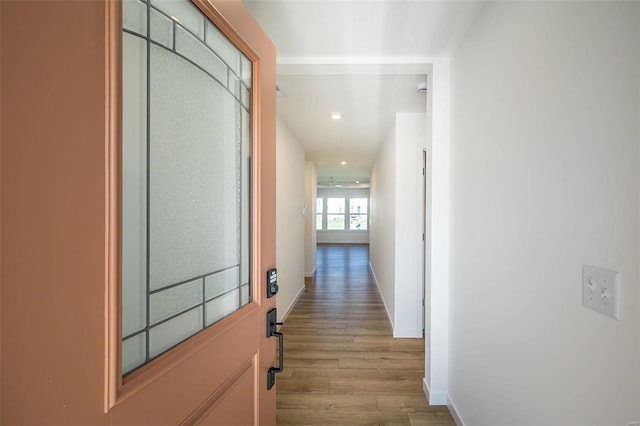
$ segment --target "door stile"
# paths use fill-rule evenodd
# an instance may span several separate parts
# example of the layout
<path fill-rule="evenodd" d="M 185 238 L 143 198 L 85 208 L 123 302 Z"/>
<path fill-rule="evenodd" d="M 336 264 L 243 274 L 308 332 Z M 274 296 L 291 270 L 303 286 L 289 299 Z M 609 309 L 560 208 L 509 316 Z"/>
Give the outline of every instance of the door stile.
<path fill-rule="evenodd" d="M 122 79 L 121 64 L 122 46 L 121 38 L 122 26 L 122 5 L 120 1 L 105 1 L 105 102 L 105 225 L 105 314 L 104 407 L 105 414 L 114 406 L 122 385 L 121 366 L 122 313 L 121 288 L 121 263 L 120 256 L 122 240 L 121 230 L 119 225 L 122 221 L 121 205 L 122 143 Z"/>

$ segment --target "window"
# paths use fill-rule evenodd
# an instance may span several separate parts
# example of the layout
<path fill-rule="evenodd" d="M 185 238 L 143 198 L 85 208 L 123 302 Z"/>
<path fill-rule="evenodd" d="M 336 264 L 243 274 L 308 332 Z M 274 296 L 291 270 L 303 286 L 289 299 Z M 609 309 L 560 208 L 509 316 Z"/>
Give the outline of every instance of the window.
<path fill-rule="evenodd" d="M 323 205 L 323 198 L 317 198 L 316 201 L 316 229 L 318 230 L 322 230 L 323 228 L 323 210 L 324 212 Z"/>
<path fill-rule="evenodd" d="M 350 198 L 349 201 L 349 217 L 350 215 L 349 228 L 351 230 L 367 230 L 367 212 L 368 198 Z"/>
<path fill-rule="evenodd" d="M 345 230 L 345 198 L 327 198 L 327 230 Z"/>
<path fill-rule="evenodd" d="M 316 201 L 316 230 L 343 231 L 364 231 L 368 230 L 368 198 L 362 197 L 357 198 L 341 197 L 319 197 Z"/>

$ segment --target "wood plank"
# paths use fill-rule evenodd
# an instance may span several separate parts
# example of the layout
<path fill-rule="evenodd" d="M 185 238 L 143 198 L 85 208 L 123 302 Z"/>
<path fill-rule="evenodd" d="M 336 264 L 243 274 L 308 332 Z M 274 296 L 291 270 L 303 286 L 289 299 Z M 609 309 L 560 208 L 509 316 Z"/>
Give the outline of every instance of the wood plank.
<path fill-rule="evenodd" d="M 277 395 L 277 405 L 278 409 L 316 410 L 341 410 L 376 411 L 378 408 L 377 400 L 375 395 L 320 395 L 304 394 L 300 393 L 296 394 L 288 394 L 282 393 Z"/>
<path fill-rule="evenodd" d="M 290 378 L 279 376 L 276 383 L 277 394 L 284 393 L 328 393 L 330 386 L 330 380 L 328 379 L 301 380 L 294 378 Z"/>
<path fill-rule="evenodd" d="M 370 351 L 365 353 L 365 359 L 387 359 L 391 360 L 412 359 L 418 359 L 424 362 L 424 353 L 419 351 Z"/>
<path fill-rule="evenodd" d="M 288 358 L 285 362 L 285 366 L 294 368 L 298 367 L 302 367 L 316 369 L 334 368 L 338 368 L 341 361 L 340 359 L 308 359 L 292 358 Z"/>
<path fill-rule="evenodd" d="M 376 397 L 378 409 L 384 411 L 398 411 L 410 413 L 444 413 L 448 415 L 449 412 L 446 406 L 430 406 L 425 396 L 423 395 L 377 395 Z"/>
<path fill-rule="evenodd" d="M 287 351 L 286 359 L 307 359 L 311 360 L 316 359 L 365 359 L 366 352 L 362 351 L 324 351 L 302 350 L 290 351 L 288 348 L 284 350 Z"/>
<path fill-rule="evenodd" d="M 357 359 L 339 359 L 339 368 L 366 369 L 382 369 L 397 370 L 412 369 L 419 370 L 423 368 L 425 363 L 420 359 L 367 359 L 363 360 Z"/>
<path fill-rule="evenodd" d="M 380 380 L 362 379 L 358 380 L 342 379 L 330 379 L 330 393 L 337 394 L 351 394 L 384 395 L 424 395 L 422 387 L 422 383 L 415 379 L 389 380 Z"/>
<path fill-rule="evenodd" d="M 294 372 L 294 368 L 289 367 L 285 366 L 284 371 L 281 373 L 280 373 L 279 377 L 284 378 L 290 378 L 293 376 Z"/>
<path fill-rule="evenodd" d="M 370 379 L 377 380 L 408 380 L 421 381 L 424 374 L 422 370 L 396 369 L 356 369 L 338 368 L 336 369 L 326 369 L 321 372 L 322 378 L 335 379 L 343 379 L 366 380 Z M 296 368 L 293 377 L 300 379 L 313 380 L 319 376 L 317 369 L 307 368 Z"/>
<path fill-rule="evenodd" d="M 319 343 L 297 342 L 290 342 L 285 349 L 285 357 L 288 350 L 300 350 L 304 351 L 309 350 L 323 351 L 321 350 L 336 351 L 345 351 L 349 350 L 366 352 L 367 351 L 387 351 L 391 349 L 388 344 L 383 342 L 381 343 L 370 342 L 366 343 L 347 342 L 329 343 Z"/>
<path fill-rule="evenodd" d="M 323 343 L 352 343 L 354 339 L 354 336 L 344 335 L 322 335 L 304 334 L 300 334 L 293 332 L 289 332 L 285 334 L 284 339 L 285 343 L 288 342 L 300 342 Z"/>
<path fill-rule="evenodd" d="M 386 336 L 391 332 L 391 328 L 382 328 L 358 327 L 353 327 L 349 328 L 325 328 L 317 330 L 317 334 L 322 335 L 349 335 L 353 336 L 368 335 L 377 335 Z"/>
<path fill-rule="evenodd" d="M 409 426 L 411 425 L 408 415 L 403 413 L 387 413 L 375 411 L 345 410 L 326 410 L 320 411 L 315 409 L 307 410 L 301 410 L 281 409 L 277 411 L 277 423 L 279 426 L 286 425 L 294 425 L 298 426 L 313 425 L 326 425 L 334 426 L 339 425 L 378 426 L 382 425 L 389 426 L 401 425 L 402 426 Z"/>
<path fill-rule="evenodd" d="M 412 413 L 408 415 L 410 421 L 410 425 L 415 426 L 456 426 L 456 424 L 451 417 L 452 416 L 448 413 Z"/>

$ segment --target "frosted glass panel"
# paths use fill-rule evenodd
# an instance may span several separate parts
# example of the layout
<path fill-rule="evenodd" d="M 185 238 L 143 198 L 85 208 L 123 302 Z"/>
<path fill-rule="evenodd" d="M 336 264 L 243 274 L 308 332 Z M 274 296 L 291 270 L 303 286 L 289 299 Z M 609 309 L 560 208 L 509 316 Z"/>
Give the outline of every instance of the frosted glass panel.
<path fill-rule="evenodd" d="M 241 87 L 241 98 L 242 104 L 245 108 L 249 108 L 250 106 L 250 92 L 246 87 L 242 86 Z"/>
<path fill-rule="evenodd" d="M 225 86 L 227 86 L 227 67 L 217 56 L 202 43 L 186 31 L 181 26 L 176 26 L 176 48 L 177 52 L 191 60 L 221 82 Z"/>
<path fill-rule="evenodd" d="M 124 0 L 122 4 L 123 12 L 123 28 L 137 33 L 146 36 L 147 32 L 147 5 L 137 0 Z"/>
<path fill-rule="evenodd" d="M 236 98 L 240 99 L 241 95 L 241 83 L 239 79 L 235 74 L 231 73 L 230 72 L 229 77 L 228 88 L 233 94 Z"/>
<path fill-rule="evenodd" d="M 146 41 L 138 37 L 123 33 L 123 115 L 122 208 L 123 212 L 122 225 L 122 275 L 123 297 L 122 307 L 123 337 L 146 328 L 146 197 L 146 162 L 147 152 L 146 111 L 147 107 L 146 98 Z"/>
<path fill-rule="evenodd" d="M 244 241 L 248 241 L 249 236 L 250 214 L 249 208 L 250 204 L 250 181 L 251 159 L 250 155 L 251 151 L 250 116 L 245 110 L 240 108 L 240 116 L 242 121 L 241 130 L 242 150 L 240 167 L 241 167 L 241 235 Z M 241 244 L 240 275 L 241 284 L 245 284 L 249 282 L 249 266 L 250 244 Z"/>
<path fill-rule="evenodd" d="M 173 48 L 173 22 L 163 14 L 151 8 L 150 24 L 151 28 L 150 35 L 151 39 L 171 49 Z"/>
<path fill-rule="evenodd" d="M 251 175 L 251 62 L 187 0 L 150 0 L 149 4 L 135 0 L 123 0 L 123 49 L 122 246 L 122 356 L 123 374 L 127 374 L 251 301 L 250 269 Z"/>
<path fill-rule="evenodd" d="M 151 329 L 149 338 L 150 346 L 150 357 L 155 357 L 169 349 L 202 329 L 203 325 L 202 312 L 202 307 L 198 307 L 166 322 L 156 327 Z"/>
<path fill-rule="evenodd" d="M 202 302 L 203 289 L 202 278 L 194 281 L 155 293 L 150 296 L 150 323 L 154 324 L 165 319 L 184 311 L 197 305 Z"/>
<path fill-rule="evenodd" d="M 236 162 L 235 100 L 223 87 L 185 60 L 157 46 L 152 46 L 151 63 L 154 70 L 151 79 L 151 137 L 152 143 L 150 159 L 150 289 L 154 289 L 200 276 L 238 264 L 239 237 Z"/>
<path fill-rule="evenodd" d="M 249 290 L 249 286 L 247 285 L 241 287 L 241 306 L 243 306 L 249 303 L 250 299 Z"/>
<path fill-rule="evenodd" d="M 145 363 L 146 361 L 146 335 L 143 333 L 123 341 L 122 348 L 123 353 L 122 356 L 122 369 L 124 374 Z"/>
<path fill-rule="evenodd" d="M 247 87 L 251 88 L 252 80 L 252 65 L 250 61 L 242 54 L 241 61 L 241 73 L 240 77 L 243 82 Z"/>
<path fill-rule="evenodd" d="M 240 74 L 240 66 L 241 54 L 237 49 L 214 25 L 207 21 L 206 28 L 206 42 L 209 47 L 216 52 L 221 59 L 230 67 L 235 74 Z"/>
<path fill-rule="evenodd" d="M 205 278 L 205 299 L 208 300 L 232 289 L 239 287 L 239 273 L 238 268 L 231 268 L 231 269 L 214 274 Z"/>
<path fill-rule="evenodd" d="M 239 309 L 239 289 L 237 289 L 211 301 L 206 304 L 206 324 L 210 325 L 216 322 Z"/>
<path fill-rule="evenodd" d="M 204 30 L 205 18 L 198 9 L 189 2 L 189 0 L 152 0 L 151 4 L 173 19 L 187 29 L 197 37 L 202 40 L 204 40 Z"/>

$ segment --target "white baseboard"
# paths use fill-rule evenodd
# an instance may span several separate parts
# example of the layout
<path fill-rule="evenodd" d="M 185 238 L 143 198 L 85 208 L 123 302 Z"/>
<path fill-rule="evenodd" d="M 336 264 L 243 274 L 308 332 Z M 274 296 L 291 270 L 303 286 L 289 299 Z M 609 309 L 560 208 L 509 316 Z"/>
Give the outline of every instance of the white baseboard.
<path fill-rule="evenodd" d="M 402 329 L 394 328 L 393 331 L 393 337 L 396 338 L 423 338 L 422 329 L 419 330 L 415 329 Z"/>
<path fill-rule="evenodd" d="M 370 262 L 369 263 L 369 267 L 377 287 L 380 296 L 383 302 L 387 316 L 387 318 L 392 328 L 393 331 L 394 328 L 394 323 L 392 318 L 390 314 L 384 297 L 382 292 L 378 281 L 373 268 Z M 395 333 L 394 336 L 395 338 Z"/>
<path fill-rule="evenodd" d="M 455 405 L 449 396 L 447 405 L 452 416 L 457 426 L 464 426 L 464 423 Z"/>
<path fill-rule="evenodd" d="M 447 392 L 432 392 L 429 387 L 429 385 L 426 379 L 427 378 L 423 378 L 423 390 L 428 400 L 430 405 L 447 405 L 448 397 Z"/>
<path fill-rule="evenodd" d="M 423 379 L 423 392 L 425 395 L 427 399 L 428 402 L 429 400 L 429 398 L 430 390 L 425 376 Z"/>
<path fill-rule="evenodd" d="M 312 276 L 316 273 L 317 267 L 316 265 L 311 272 L 305 272 L 305 277 L 309 278 L 314 277 Z"/>
<path fill-rule="evenodd" d="M 284 322 L 298 301 L 305 291 L 306 289 L 305 285 L 303 284 L 298 291 L 296 295 L 293 300 L 289 306 L 285 311 L 283 315 L 279 320 L 279 322 Z"/>

